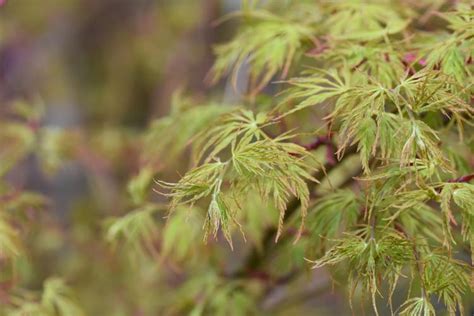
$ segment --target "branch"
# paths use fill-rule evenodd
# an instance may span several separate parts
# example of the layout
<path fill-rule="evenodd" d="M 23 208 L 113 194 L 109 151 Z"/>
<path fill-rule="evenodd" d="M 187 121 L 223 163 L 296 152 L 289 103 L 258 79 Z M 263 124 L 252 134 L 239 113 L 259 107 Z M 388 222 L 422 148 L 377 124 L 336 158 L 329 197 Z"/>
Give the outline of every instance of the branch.
<path fill-rule="evenodd" d="M 302 145 L 307 151 L 311 151 L 317 149 L 323 145 L 327 146 L 326 158 L 329 164 L 333 165 L 337 163 L 334 153 L 336 152 L 335 147 L 336 147 L 330 135 L 328 136 L 319 136 L 312 142 L 306 145 Z"/>
<path fill-rule="evenodd" d="M 332 140 L 329 136 L 318 136 L 314 141 L 306 145 L 301 145 L 308 151 L 310 151 L 318 149 L 320 146 L 325 145 L 330 145 L 334 146 L 334 144 Z"/>
<path fill-rule="evenodd" d="M 469 182 L 474 179 L 474 172 L 473 174 L 465 175 L 458 178 L 448 180 L 447 182 L 452 183 L 465 183 Z"/>
<path fill-rule="evenodd" d="M 474 179 L 474 174 L 468 174 L 470 175 L 466 175 L 456 178 L 447 180 L 446 183 L 467 183 Z M 439 186 L 436 190 L 439 194 L 442 190 L 442 186 Z"/>

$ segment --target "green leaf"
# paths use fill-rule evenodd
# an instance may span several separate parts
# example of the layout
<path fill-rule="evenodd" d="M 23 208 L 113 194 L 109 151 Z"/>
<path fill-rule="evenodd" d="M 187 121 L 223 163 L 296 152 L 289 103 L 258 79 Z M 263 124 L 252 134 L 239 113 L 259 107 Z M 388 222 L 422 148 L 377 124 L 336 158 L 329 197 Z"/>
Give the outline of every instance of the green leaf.
<path fill-rule="evenodd" d="M 407 316 L 432 316 L 436 315 L 435 310 L 428 298 L 424 297 L 417 297 L 415 298 L 411 298 L 405 301 L 401 307 L 400 315 Z"/>
<path fill-rule="evenodd" d="M 170 257 L 179 262 L 188 262 L 196 257 L 200 257 L 202 249 L 201 247 L 202 243 L 200 238 L 202 222 L 202 218 L 199 216 L 200 210 L 195 208 L 178 208 L 168 220 L 163 230 L 162 255 L 166 257 Z"/>
<path fill-rule="evenodd" d="M 366 41 L 378 39 L 400 32 L 408 25 L 409 20 L 401 17 L 400 13 L 395 10 L 390 6 L 377 3 L 365 3 L 362 10 L 360 1 L 339 1 L 330 3 L 329 8 L 331 15 L 326 19 L 324 24 L 329 33 L 337 40 L 349 40 Z"/>
<path fill-rule="evenodd" d="M 372 118 L 368 117 L 363 120 L 358 128 L 355 140 L 359 143 L 357 148 L 360 153 L 362 165 L 366 173 L 370 171 L 369 162 L 370 157 L 375 151 L 376 131 L 377 127 L 376 124 Z"/>
<path fill-rule="evenodd" d="M 345 231 L 349 230 L 355 223 L 360 212 L 361 202 L 353 191 L 345 189 L 326 194 L 320 199 L 316 200 L 315 205 L 310 209 L 308 219 L 308 228 L 314 236 L 330 239 L 337 237 Z"/>
<path fill-rule="evenodd" d="M 44 288 L 41 303 L 48 311 L 48 315 L 69 316 L 82 316 L 86 315 L 85 313 L 76 301 L 71 289 L 60 279 L 56 278 L 51 278 L 46 280 L 44 284 Z"/>
<path fill-rule="evenodd" d="M 214 189 L 211 201 L 208 208 L 206 220 L 204 224 L 204 228 L 205 232 L 204 240 L 207 241 L 208 235 L 211 234 L 216 239 L 219 228 L 221 228 L 225 238 L 229 244 L 232 249 L 233 249 L 230 227 L 233 220 L 235 223 L 234 213 L 232 209 L 227 202 L 224 197 L 221 188 L 222 180 L 219 179 Z"/>
<path fill-rule="evenodd" d="M 469 291 L 469 266 L 462 262 L 437 253 L 430 253 L 423 256 L 423 281 L 427 291 L 431 294 L 434 294 L 440 298 L 446 306 L 450 314 L 454 315 L 458 309 L 461 315 L 464 314 L 463 303 L 463 294 Z"/>
<path fill-rule="evenodd" d="M 336 245 L 327 251 L 322 258 L 314 261 L 313 269 L 328 265 L 337 265 L 341 263 L 347 263 L 349 266 L 349 284 L 352 288 L 360 282 L 364 285 L 366 291 L 371 294 L 374 311 L 378 315 L 375 299 L 376 295 L 379 291 L 380 284 L 378 276 L 383 275 L 385 279 L 390 281 L 390 288 L 394 288 L 403 267 L 413 260 L 412 250 L 412 246 L 409 241 L 398 234 L 390 230 L 383 230 L 383 234 L 378 233 L 378 239 L 368 235 L 365 230 L 361 230 L 359 234 L 349 234 L 345 237 L 336 241 Z"/>
<path fill-rule="evenodd" d="M 311 158 L 304 148 L 295 144 L 282 142 L 277 139 L 275 140 L 262 140 L 251 143 L 240 142 L 233 151 L 232 160 L 232 165 L 238 175 L 239 188 L 246 190 L 257 190 L 264 199 L 273 199 L 273 203 L 280 210 L 280 216 L 276 240 L 278 240 L 283 228 L 283 221 L 286 209 L 291 194 L 300 200 L 301 208 L 302 223 L 299 230 L 297 238 L 298 240 L 302 231 L 309 204 L 309 197 L 310 193 L 306 181 L 318 182 L 311 176 L 310 170 L 314 171 L 319 164 L 314 159 L 311 161 Z M 310 160 L 305 160 L 306 156 Z"/>
<path fill-rule="evenodd" d="M 239 72 L 244 65 L 248 64 L 251 80 L 253 87 L 253 93 L 260 91 L 273 77 L 278 71 L 282 71 L 282 77 L 285 77 L 288 70 L 305 41 L 311 39 L 313 30 L 309 27 L 303 24 L 283 19 L 265 12 L 265 13 L 258 16 L 261 18 L 254 23 L 246 26 L 243 30 L 239 32 L 233 40 L 225 44 L 217 45 L 215 48 L 217 59 L 212 69 L 212 80 L 215 82 L 225 75 L 232 74 L 232 81 L 236 87 L 237 76 Z"/>
<path fill-rule="evenodd" d="M 169 115 L 154 121 L 153 122 L 144 136 L 144 150 L 142 156 L 142 160 L 146 163 L 148 167 L 158 168 L 162 166 L 167 166 L 175 162 L 179 156 L 197 134 L 202 133 L 208 126 L 212 126 L 215 122 L 222 114 L 235 110 L 234 108 L 228 105 L 211 103 L 207 104 L 196 104 L 190 99 L 184 97 L 178 92 L 173 96 L 171 113 Z"/>
<path fill-rule="evenodd" d="M 210 195 L 214 190 L 225 169 L 226 164 L 218 161 L 218 162 L 204 164 L 189 171 L 176 183 L 171 183 L 158 180 L 157 183 L 161 188 L 171 190 L 171 193 L 161 193 L 172 198 L 171 205 L 171 211 L 177 206 L 183 204 L 192 204 L 201 199 Z"/>
<path fill-rule="evenodd" d="M 147 196 L 153 180 L 154 172 L 151 167 L 145 167 L 140 170 L 139 174 L 130 180 L 128 184 L 127 189 L 132 198 L 134 204 L 138 205 L 144 202 Z"/>
<path fill-rule="evenodd" d="M 321 104 L 333 98 L 338 97 L 350 92 L 351 86 L 350 78 L 348 73 L 343 73 L 342 78 L 336 71 L 332 70 L 328 71 L 316 69 L 309 73 L 309 76 L 293 78 L 287 82 L 292 86 L 285 91 L 286 97 L 281 103 L 280 108 L 286 107 L 291 101 L 296 100 L 296 105 L 295 105 L 283 115 L 288 115 L 308 107 Z"/>
<path fill-rule="evenodd" d="M 250 141 L 254 139 L 261 139 L 267 137 L 260 127 L 270 124 L 268 116 L 262 113 L 255 115 L 252 111 L 246 110 L 239 110 L 221 116 L 220 120 L 206 131 L 199 135 L 194 143 L 193 152 L 194 159 L 195 164 L 199 164 L 205 155 L 204 164 L 218 158 L 219 154 L 240 138 L 246 141 Z"/>
<path fill-rule="evenodd" d="M 19 231 L 13 226 L 7 220 L 4 216 L 0 216 L 0 260 L 6 260 L 11 261 L 20 257 L 23 253 L 23 244 L 20 238 Z"/>
<path fill-rule="evenodd" d="M 125 248 L 132 252 L 132 254 L 144 255 L 147 254 L 155 255 L 155 251 L 154 242 L 157 236 L 158 228 L 156 221 L 153 217 L 154 213 L 162 207 L 158 205 L 150 204 L 152 205 L 146 205 L 129 213 L 122 217 L 111 218 L 106 221 L 107 226 L 106 235 L 106 240 L 115 246 L 120 242 L 124 243 Z"/>

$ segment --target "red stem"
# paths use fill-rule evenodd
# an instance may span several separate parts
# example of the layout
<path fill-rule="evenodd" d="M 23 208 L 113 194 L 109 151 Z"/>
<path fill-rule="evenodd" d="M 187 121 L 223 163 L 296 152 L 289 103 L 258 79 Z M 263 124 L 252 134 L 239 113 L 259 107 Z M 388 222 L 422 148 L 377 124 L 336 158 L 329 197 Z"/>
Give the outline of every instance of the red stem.
<path fill-rule="evenodd" d="M 474 180 L 474 172 L 473 174 L 465 175 L 458 178 L 448 180 L 447 182 L 452 183 L 463 183 L 470 182 L 473 178 Z"/>
<path fill-rule="evenodd" d="M 309 151 L 318 149 L 320 146 L 325 145 L 331 145 L 333 144 L 331 138 L 327 136 L 318 136 L 314 141 L 306 145 L 302 145 L 305 149 Z"/>
<path fill-rule="evenodd" d="M 318 136 L 314 141 L 306 145 L 301 145 L 308 151 L 310 151 L 315 150 L 324 145 L 328 146 L 327 147 L 326 160 L 327 158 L 328 163 L 332 165 L 336 164 L 336 160 L 334 156 L 335 154 L 335 146 L 330 136 Z"/>

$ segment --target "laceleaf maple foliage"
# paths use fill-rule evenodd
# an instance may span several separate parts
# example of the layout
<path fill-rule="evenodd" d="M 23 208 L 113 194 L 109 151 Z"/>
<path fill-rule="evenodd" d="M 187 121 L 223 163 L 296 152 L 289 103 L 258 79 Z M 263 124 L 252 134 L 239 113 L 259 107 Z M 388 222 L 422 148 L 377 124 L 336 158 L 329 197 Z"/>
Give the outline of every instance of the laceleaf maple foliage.
<path fill-rule="evenodd" d="M 240 21 L 234 36 L 214 47 L 215 61 L 208 75 L 218 92 L 223 81 L 239 94 L 238 102 L 224 102 L 222 93 L 197 100 L 181 92 L 175 94 L 169 115 L 155 120 L 145 131 L 128 139 L 140 154 L 140 171 L 126 185 L 127 212 L 103 219 L 101 244 L 119 264 L 130 293 L 146 293 L 140 298 L 129 293 L 131 302 L 147 315 L 204 315 L 327 314 L 338 310 L 317 301 L 317 296 L 337 292 L 348 307 L 342 312 L 406 315 L 470 314 L 472 307 L 474 227 L 473 115 L 473 89 L 474 9 L 468 1 L 353 1 L 243 1 L 240 10 L 221 19 L 218 24 Z M 44 147 L 45 161 L 60 161 L 74 153 L 74 146 L 50 146 L 64 139 L 81 138 L 76 133 L 46 134 L 36 140 L 30 125 L 8 121 L 0 133 L 6 145 L 12 138 L 16 145 L 1 156 L 6 171 L 31 150 Z M 45 315 L 81 315 L 83 309 L 62 280 L 49 279 L 41 295 L 9 294 L 5 315 L 28 315 L 40 311 Z M 0 257 L 5 267 L 13 272 L 24 252 L 22 237 L 24 218 L 19 219 L 18 204 L 6 204 L 9 211 L 0 212 Z M 25 191 L 12 199 L 47 208 L 43 197 Z M 31 112 L 22 118 L 31 123 Z"/>

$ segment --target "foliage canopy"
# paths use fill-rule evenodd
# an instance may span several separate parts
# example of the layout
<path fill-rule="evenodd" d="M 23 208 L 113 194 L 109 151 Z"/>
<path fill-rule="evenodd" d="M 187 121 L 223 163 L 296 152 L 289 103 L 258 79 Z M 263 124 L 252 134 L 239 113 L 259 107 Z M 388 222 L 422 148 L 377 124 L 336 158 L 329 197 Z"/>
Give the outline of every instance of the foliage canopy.
<path fill-rule="evenodd" d="M 236 104 L 226 104 L 217 97 L 206 103 L 176 92 L 169 115 L 153 121 L 145 131 L 120 140 L 124 143 L 138 143 L 140 169 L 133 178 L 127 173 L 126 206 L 120 213 L 101 218 L 101 252 L 109 252 L 123 271 L 135 271 L 139 280 L 149 281 L 165 296 L 157 303 L 143 302 L 147 314 L 180 315 L 256 315 L 275 312 L 284 302 L 268 303 L 278 287 L 298 287 L 329 272 L 328 283 L 347 295 L 347 302 L 356 315 L 369 304 L 374 313 L 417 316 L 469 314 L 472 305 L 474 229 L 474 150 L 473 97 L 474 9 L 468 1 L 243 1 L 241 10 L 224 17 L 220 23 L 238 19 L 240 26 L 233 38 L 214 47 L 215 61 L 208 77 L 217 85 L 226 77 L 236 91 L 241 78 L 249 78 Z M 0 267 L 3 279 L 16 279 L 28 254 L 26 242 L 33 231 L 30 209 L 38 213 L 49 207 L 47 197 L 31 191 L 16 192 L 7 180 L 8 173 L 34 152 L 45 170 L 52 172 L 80 153 L 79 146 L 87 141 L 78 131 L 31 125 L 42 119 L 41 105 L 16 104 L 10 108 L 10 116 L 0 117 Z M 72 291 L 60 278 L 46 279 L 41 295 L 13 286 L 0 315 L 86 315 Z"/>

